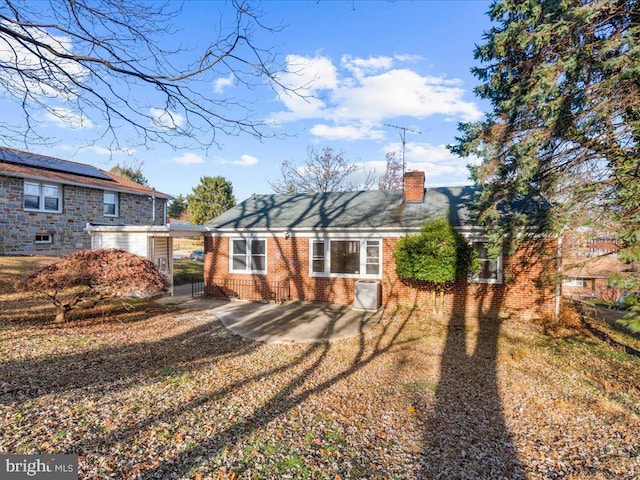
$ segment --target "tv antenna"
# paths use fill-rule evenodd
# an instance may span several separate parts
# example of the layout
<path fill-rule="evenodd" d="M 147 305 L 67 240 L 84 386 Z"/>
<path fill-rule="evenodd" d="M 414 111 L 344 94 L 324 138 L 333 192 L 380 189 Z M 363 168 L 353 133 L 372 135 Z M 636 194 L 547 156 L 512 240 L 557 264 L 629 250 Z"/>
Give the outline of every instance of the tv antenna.
<path fill-rule="evenodd" d="M 406 138 L 406 132 L 417 134 L 421 134 L 422 132 L 410 129 L 406 127 L 398 126 L 390 124 L 382 124 L 388 127 L 394 128 L 399 130 L 399 132 L 402 144 L 402 185 L 404 191 L 404 178 L 406 166 L 405 158 Z"/>

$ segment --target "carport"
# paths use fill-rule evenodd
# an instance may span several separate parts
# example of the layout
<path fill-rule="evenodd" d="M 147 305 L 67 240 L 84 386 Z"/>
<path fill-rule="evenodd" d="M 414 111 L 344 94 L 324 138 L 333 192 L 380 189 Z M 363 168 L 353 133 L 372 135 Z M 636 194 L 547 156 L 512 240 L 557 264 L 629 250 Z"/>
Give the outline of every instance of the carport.
<path fill-rule="evenodd" d="M 173 296 L 173 238 L 179 237 L 183 238 L 203 236 L 206 228 L 203 226 L 178 223 L 161 226 L 137 225 L 122 225 L 118 226 L 108 225 L 87 224 L 86 230 L 91 236 L 91 248 L 119 249 L 147 258 L 156 264 L 160 270 L 164 272 L 170 280 L 170 292 Z"/>

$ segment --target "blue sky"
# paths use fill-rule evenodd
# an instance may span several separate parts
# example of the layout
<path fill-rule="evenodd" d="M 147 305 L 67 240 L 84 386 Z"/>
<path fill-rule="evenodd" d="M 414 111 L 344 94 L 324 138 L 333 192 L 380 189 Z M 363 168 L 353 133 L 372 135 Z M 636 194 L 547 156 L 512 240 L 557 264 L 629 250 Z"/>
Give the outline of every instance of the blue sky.
<path fill-rule="evenodd" d="M 273 49 L 288 68 L 299 73 L 284 76 L 283 81 L 313 97 L 308 101 L 287 94 L 279 95 L 267 88 L 248 92 L 225 76 L 212 79 L 209 87 L 212 95 L 251 99 L 257 118 L 274 123 L 273 129 L 267 132 L 279 135 L 261 140 L 248 136 L 219 137 L 220 148 L 179 150 L 153 143 L 131 149 L 132 158 L 144 162 L 144 173 L 157 190 L 174 195 L 189 193 L 202 176 L 222 175 L 232 182 L 237 200 L 242 201 L 253 193 L 271 193 L 268 179 L 276 179 L 280 162 L 288 160 L 300 163 L 306 159 L 308 147 L 331 147 L 368 169 L 382 170 L 386 151 L 400 152 L 399 131 L 384 124 L 401 126 L 420 133 L 407 133 L 406 157 L 408 168 L 425 170 L 430 185 L 454 185 L 467 183 L 466 159 L 455 158 L 445 147 L 455 140 L 457 122 L 480 119 L 488 107 L 471 92 L 478 82 L 470 73 L 470 68 L 478 63 L 473 58 L 474 45 L 482 42 L 482 32 L 490 27 L 486 13 L 491 3 L 487 1 L 328 1 L 270 1 L 263 4 L 266 23 L 285 25 L 282 31 L 260 37 L 260 43 Z M 56 140 L 54 147 L 30 146 L 33 151 L 107 168 L 128 158 L 124 155 L 110 152 L 107 144 L 78 149 L 96 126 L 93 122 L 61 122 L 43 117 L 42 132 Z M 178 30 L 170 41 L 203 49 L 207 33 L 217 21 L 220 3 L 204 1 L 187 2 L 175 24 Z M 0 100 L 0 121 L 16 112 L 6 97 Z M 8 145 L 24 150 L 24 144 Z"/>

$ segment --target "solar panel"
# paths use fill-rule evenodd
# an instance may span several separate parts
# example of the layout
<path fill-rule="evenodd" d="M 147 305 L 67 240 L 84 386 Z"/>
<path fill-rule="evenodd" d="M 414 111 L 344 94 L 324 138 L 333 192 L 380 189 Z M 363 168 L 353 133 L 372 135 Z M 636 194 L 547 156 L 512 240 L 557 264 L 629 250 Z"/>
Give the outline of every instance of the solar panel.
<path fill-rule="evenodd" d="M 6 162 L 38 168 L 68 173 L 89 177 L 112 181 L 113 179 L 95 167 L 89 165 L 70 162 L 63 160 L 20 151 L 7 150 L 0 148 L 0 160 Z"/>

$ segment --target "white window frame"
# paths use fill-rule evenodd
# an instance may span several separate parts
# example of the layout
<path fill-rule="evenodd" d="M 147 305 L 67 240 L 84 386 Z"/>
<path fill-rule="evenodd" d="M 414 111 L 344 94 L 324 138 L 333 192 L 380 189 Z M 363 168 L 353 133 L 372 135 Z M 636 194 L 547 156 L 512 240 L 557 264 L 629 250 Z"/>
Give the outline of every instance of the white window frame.
<path fill-rule="evenodd" d="M 108 217 L 119 217 L 119 193 L 114 191 L 104 190 L 103 193 L 103 216 Z M 114 214 L 105 213 L 105 205 L 114 205 Z M 112 204 L 111 202 L 107 203 L 107 195 L 114 195 L 114 201 Z"/>
<path fill-rule="evenodd" d="M 562 280 L 562 285 L 565 287 L 576 287 L 585 288 L 586 286 L 586 282 L 584 278 L 571 277 L 567 277 Z"/>
<path fill-rule="evenodd" d="M 503 284 L 502 254 L 500 253 L 497 258 L 493 259 L 488 256 L 484 257 L 486 258 L 479 257 L 481 262 L 487 262 L 496 261 L 496 278 L 483 278 L 479 276 L 479 272 L 468 276 L 468 282 L 472 283 L 491 284 Z M 472 246 L 475 244 L 487 244 L 488 242 L 484 240 L 480 240 L 476 238 L 477 239 L 467 239 L 470 245 Z M 484 270 L 481 267 L 480 271 Z M 487 251 L 486 247 L 484 251 Z"/>
<path fill-rule="evenodd" d="M 262 238 L 250 237 L 246 238 L 240 237 L 229 237 L 229 273 L 252 274 L 256 274 L 263 275 L 268 273 L 268 243 L 267 238 Z M 251 260 L 253 255 L 251 250 L 253 241 L 259 241 L 264 242 L 264 270 L 252 270 L 251 266 L 252 264 Z M 246 269 L 234 269 L 233 261 L 234 257 L 233 246 L 235 241 L 240 241 L 245 242 L 245 259 Z"/>
<path fill-rule="evenodd" d="M 62 213 L 62 208 L 63 192 L 62 185 L 54 183 L 26 180 L 25 178 L 23 188 L 23 207 L 25 211 L 52 213 Z M 38 207 L 36 208 L 27 207 L 25 201 L 26 193 L 25 193 L 27 184 L 38 188 Z M 48 196 L 47 198 L 55 198 L 58 200 L 57 205 L 57 209 L 46 209 L 45 193 L 45 188 L 55 188 L 57 192 L 57 196 L 55 197 Z"/>
<path fill-rule="evenodd" d="M 51 234 L 36 234 L 34 243 L 39 244 L 52 244 L 53 242 L 53 235 Z M 38 237 L 42 237 L 39 240 Z"/>
<path fill-rule="evenodd" d="M 381 238 L 351 238 L 337 237 L 333 238 L 309 238 L 309 277 L 340 278 L 362 278 L 381 279 L 383 268 L 383 243 Z M 359 242 L 360 254 L 359 273 L 352 274 L 348 273 L 331 273 L 331 242 Z M 367 274 L 366 271 L 368 257 L 367 256 L 367 242 L 376 242 L 378 247 L 378 274 Z M 324 272 L 315 272 L 313 268 L 314 260 L 320 260 L 320 257 L 314 257 L 314 243 L 322 243 L 324 246 Z"/>

